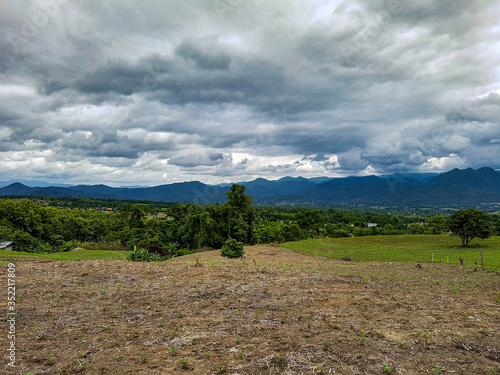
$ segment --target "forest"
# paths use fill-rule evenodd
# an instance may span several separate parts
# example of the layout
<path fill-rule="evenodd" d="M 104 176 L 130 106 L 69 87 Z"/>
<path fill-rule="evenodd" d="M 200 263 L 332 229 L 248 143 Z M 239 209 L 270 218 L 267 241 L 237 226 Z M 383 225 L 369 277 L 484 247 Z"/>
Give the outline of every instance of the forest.
<path fill-rule="evenodd" d="M 20 251 L 43 253 L 69 251 L 76 247 L 105 249 L 116 248 L 124 249 L 143 248 L 166 257 L 185 255 L 200 249 L 220 249 L 228 238 L 247 244 L 276 243 L 313 238 L 408 234 L 439 234 L 447 231 L 446 214 L 422 215 L 359 210 L 317 209 L 298 207 L 254 206 L 251 197 L 245 193 L 245 186 L 234 184 L 227 193 L 227 201 L 223 204 L 206 205 L 187 203 L 114 200 L 103 201 L 86 198 L 29 198 L 0 200 L 0 241 L 15 241 Z M 492 234 L 500 234 L 499 214 L 489 214 L 489 219 Z"/>

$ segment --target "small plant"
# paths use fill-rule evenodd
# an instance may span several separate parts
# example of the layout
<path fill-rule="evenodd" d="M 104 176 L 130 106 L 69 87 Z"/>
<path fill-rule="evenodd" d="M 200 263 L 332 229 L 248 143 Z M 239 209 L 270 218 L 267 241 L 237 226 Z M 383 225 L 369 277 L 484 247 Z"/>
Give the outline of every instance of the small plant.
<path fill-rule="evenodd" d="M 325 373 L 325 369 L 320 365 L 317 365 L 315 371 L 316 369 L 316 374 L 323 374 Z"/>
<path fill-rule="evenodd" d="M 432 368 L 432 374 L 438 375 L 442 375 L 443 373 L 443 371 L 439 368 Z"/>
<path fill-rule="evenodd" d="M 361 332 L 358 337 L 359 340 L 362 341 L 366 339 L 368 337 L 366 337 L 364 332 Z"/>
<path fill-rule="evenodd" d="M 228 239 L 224 244 L 221 250 L 221 256 L 226 257 L 231 259 L 242 258 L 244 254 L 244 249 L 243 243 L 238 241 L 234 239 Z"/>
<path fill-rule="evenodd" d="M 171 347 L 171 354 L 175 356 L 177 352 L 177 348 L 175 347 Z"/>
<path fill-rule="evenodd" d="M 181 367 L 184 369 L 188 369 L 190 367 L 190 363 L 188 359 L 182 359 L 181 362 Z"/>
<path fill-rule="evenodd" d="M 493 298 L 493 300 L 500 304 L 500 293 L 498 294 L 496 294 Z"/>
<path fill-rule="evenodd" d="M 141 360 L 144 364 L 147 360 L 147 356 L 143 354 L 141 356 Z"/>
<path fill-rule="evenodd" d="M 387 365 L 383 365 L 384 373 L 385 374 L 387 375 L 392 374 L 394 373 L 392 368 L 391 367 Z"/>
<path fill-rule="evenodd" d="M 426 333 L 421 331 L 417 331 L 417 335 L 422 338 L 427 349 L 429 346 L 429 344 L 431 339 L 431 335 L 430 333 Z"/>
<path fill-rule="evenodd" d="M 216 365 L 216 371 L 218 374 L 222 374 L 222 373 L 226 372 L 227 368 L 227 365 L 224 363 L 219 363 L 219 361 Z"/>
<path fill-rule="evenodd" d="M 134 245 L 134 252 L 130 254 L 127 258 L 127 260 L 131 261 L 142 262 L 162 262 L 163 258 L 158 254 L 154 253 L 150 253 L 148 250 L 144 249 L 137 249 Z"/>

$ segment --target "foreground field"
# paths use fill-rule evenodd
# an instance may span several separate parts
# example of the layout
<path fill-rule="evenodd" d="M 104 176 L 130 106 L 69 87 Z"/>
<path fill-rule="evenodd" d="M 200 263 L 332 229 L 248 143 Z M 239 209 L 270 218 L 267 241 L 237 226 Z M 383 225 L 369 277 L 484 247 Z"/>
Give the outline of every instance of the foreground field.
<path fill-rule="evenodd" d="M 197 374 L 435 374 L 500 374 L 500 274 L 491 272 L 473 272 L 472 267 L 441 264 L 401 264 L 344 262 L 314 257 L 275 247 L 254 246 L 246 249 L 247 257 L 244 261 L 222 259 L 217 251 L 190 255 L 159 264 L 140 264 L 123 261 L 56 261 L 52 260 L 16 261 L 17 301 L 18 313 L 16 331 L 17 365 L 15 369 L 5 368 L 4 372 L 11 374 L 169 374 L 183 372 Z M 2 336 L 6 336 L 8 328 L 5 319 L 1 324 Z M 5 312 L 7 296 L 2 294 L 1 307 Z M 7 351 L 7 340 L 1 340 L 1 350 Z M 6 285 L 6 272 L 2 272 L 1 284 Z"/>
<path fill-rule="evenodd" d="M 350 238 L 320 239 L 290 242 L 280 246 L 299 251 L 308 254 L 319 256 L 341 259 L 346 257 L 356 261 L 405 262 L 432 262 L 434 253 L 434 261 L 439 262 L 459 264 L 459 258 L 463 257 L 465 264 L 472 265 L 475 260 L 480 266 L 480 249 L 482 249 L 485 268 L 493 270 L 500 270 L 500 236 L 492 237 L 485 240 L 475 239 L 469 248 L 462 248 L 459 238 L 446 235 L 403 235 L 401 236 L 374 236 Z"/>

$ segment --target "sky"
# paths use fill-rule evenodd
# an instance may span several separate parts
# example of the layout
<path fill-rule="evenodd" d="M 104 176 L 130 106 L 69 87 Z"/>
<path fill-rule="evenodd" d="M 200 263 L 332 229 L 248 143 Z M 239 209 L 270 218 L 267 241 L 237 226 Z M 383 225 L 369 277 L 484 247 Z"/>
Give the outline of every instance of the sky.
<path fill-rule="evenodd" d="M 246 181 L 258 178 L 275 179 L 285 176 L 317 177 L 447 171 L 456 168 L 500 167 L 500 5 L 495 0 L 416 0 L 140 0 L 0 0 L 0 180 L 38 180 L 67 184 L 156 185 L 195 180 L 210 183 Z"/>

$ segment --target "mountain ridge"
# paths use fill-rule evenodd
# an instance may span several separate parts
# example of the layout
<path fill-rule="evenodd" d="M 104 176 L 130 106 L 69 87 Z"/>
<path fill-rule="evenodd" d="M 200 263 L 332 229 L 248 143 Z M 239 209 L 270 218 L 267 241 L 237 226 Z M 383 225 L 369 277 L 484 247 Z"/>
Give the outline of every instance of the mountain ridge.
<path fill-rule="evenodd" d="M 261 178 L 241 183 L 257 204 L 322 205 L 348 204 L 401 206 L 416 207 L 465 207 L 496 203 L 500 204 L 500 173 L 489 167 L 483 167 L 476 170 L 470 168 L 453 170 L 432 176 L 427 174 L 409 174 L 378 176 L 351 176 L 343 178 L 324 178 L 284 177 L 274 181 Z M 28 196 L 77 197 L 109 199 L 123 199 L 188 202 L 209 204 L 225 202 L 230 185 L 208 185 L 198 181 L 190 181 L 147 187 L 111 187 L 103 184 L 93 185 L 50 186 L 32 187 L 16 182 L 0 188 L 0 196 Z"/>

